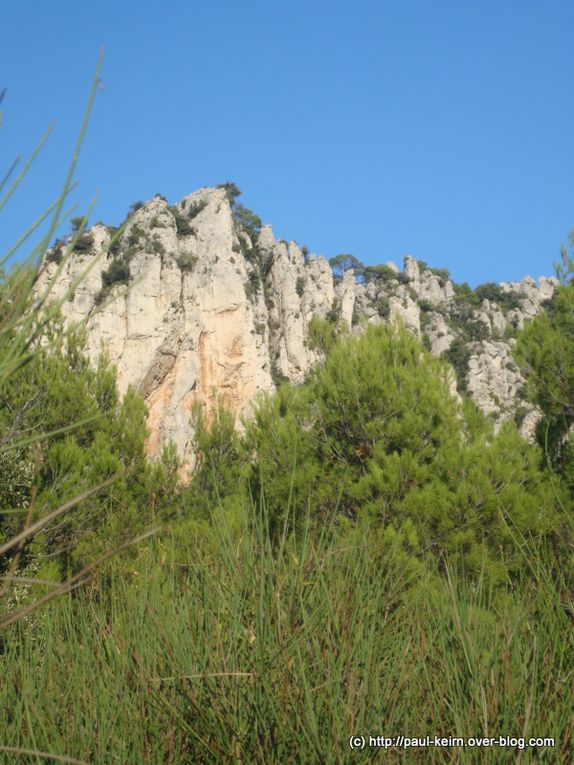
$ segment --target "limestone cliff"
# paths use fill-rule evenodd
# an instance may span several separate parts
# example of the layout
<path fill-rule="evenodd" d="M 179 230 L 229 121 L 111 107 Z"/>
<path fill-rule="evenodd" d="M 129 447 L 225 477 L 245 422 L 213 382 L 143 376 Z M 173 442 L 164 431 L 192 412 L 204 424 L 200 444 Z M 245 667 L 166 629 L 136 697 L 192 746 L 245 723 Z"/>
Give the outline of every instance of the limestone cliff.
<path fill-rule="evenodd" d="M 165 441 L 172 440 L 185 463 L 193 462 L 193 429 L 190 419 L 193 402 L 203 402 L 208 410 L 219 399 L 236 412 L 239 421 L 259 392 L 274 390 L 280 379 L 300 382 L 321 356 L 309 340 L 313 316 L 359 332 L 363 323 L 402 320 L 434 353 L 445 354 L 455 364 L 461 386 L 466 388 L 480 407 L 498 422 L 515 415 L 522 398 L 523 380 L 511 358 L 512 332 L 540 310 L 556 289 L 554 279 L 541 279 L 539 287 L 528 277 L 520 283 L 492 285 L 487 297 L 453 284 L 444 271 L 432 270 L 407 256 L 403 273 L 393 264 L 367 268 L 359 278 L 349 269 L 336 279 L 326 259 L 303 252 L 295 242 L 276 241 L 270 226 L 262 226 L 254 214 L 237 204 L 229 186 L 200 189 L 171 207 L 160 195 L 133 210 L 119 233 L 99 223 L 80 236 L 70 257 L 59 263 L 62 243 L 46 255 L 40 286 L 54 279 L 54 297 L 63 296 L 90 265 L 88 272 L 62 306 L 67 321 L 85 321 L 88 332 L 88 351 L 93 360 L 104 350 L 117 369 L 121 391 L 132 385 L 143 393 L 149 410 L 149 452 L 154 455 Z M 525 407 L 525 424 L 530 433 L 536 414 Z"/>

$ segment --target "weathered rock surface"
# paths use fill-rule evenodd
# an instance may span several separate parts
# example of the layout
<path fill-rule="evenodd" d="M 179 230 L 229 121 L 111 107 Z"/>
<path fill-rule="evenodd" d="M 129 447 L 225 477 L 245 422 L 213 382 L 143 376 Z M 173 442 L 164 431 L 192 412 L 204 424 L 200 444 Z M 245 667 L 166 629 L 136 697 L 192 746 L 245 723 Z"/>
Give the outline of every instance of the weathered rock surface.
<path fill-rule="evenodd" d="M 295 242 L 276 241 L 270 226 L 246 225 L 224 187 L 200 189 L 171 207 L 158 195 L 131 214 L 116 243 L 110 248 L 113 232 L 101 223 L 84 235 L 84 245 L 65 261 L 54 285 L 54 297 L 60 297 L 77 284 L 62 310 L 68 321 L 85 321 L 88 332 L 88 352 L 94 361 L 103 349 L 117 369 L 121 391 L 132 385 L 142 392 L 149 408 L 149 452 L 155 455 L 164 443 L 171 439 L 186 464 L 193 463 L 193 427 L 190 420 L 193 403 L 202 402 L 208 410 L 219 400 L 236 412 L 239 420 L 259 393 L 273 390 L 281 379 L 300 382 L 321 357 L 309 344 L 309 326 L 313 318 L 334 320 L 356 332 L 364 319 L 371 323 L 402 321 L 437 354 L 446 354 L 479 407 L 498 423 L 513 416 L 523 397 L 524 382 L 511 356 L 511 333 L 539 312 L 555 291 L 556 280 L 541 278 L 538 286 L 528 276 L 522 282 L 501 284 L 490 296 L 475 304 L 440 270 L 433 271 L 407 255 L 402 273 L 391 261 L 367 278 L 347 270 L 337 282 L 326 259 L 304 253 Z M 47 254 L 40 288 L 46 285 L 59 269 L 52 252 Z M 525 435 L 532 433 L 537 414 L 529 409 L 523 425 Z"/>
<path fill-rule="evenodd" d="M 108 252 L 111 236 L 105 226 L 97 225 L 90 230 L 94 242 L 88 253 L 73 252 L 54 285 L 54 298 L 62 297 L 89 265 L 90 269 L 62 310 L 68 321 L 85 321 L 88 331 L 88 354 L 95 360 L 103 349 L 116 367 L 121 391 L 132 385 L 144 394 L 149 411 L 149 451 L 154 455 L 167 440 L 172 440 L 186 463 L 193 460 L 193 430 L 189 420 L 194 402 L 201 401 L 208 410 L 220 400 L 240 417 L 259 392 L 274 390 L 277 373 L 297 383 L 318 358 L 306 345 L 309 321 L 314 314 L 324 315 L 333 307 L 334 291 L 332 272 L 326 260 L 315 256 L 306 263 L 297 243 L 276 242 L 269 226 L 262 230 L 257 251 L 246 233 L 238 228 L 224 188 L 198 190 L 172 208 L 157 196 L 131 215 L 119 239 L 118 254 Z M 116 282 L 101 290 L 113 261 L 120 259 L 129 268 L 129 285 Z M 58 264 L 48 261 L 41 283 L 53 278 Z M 262 283 L 261 263 L 269 264 Z"/>

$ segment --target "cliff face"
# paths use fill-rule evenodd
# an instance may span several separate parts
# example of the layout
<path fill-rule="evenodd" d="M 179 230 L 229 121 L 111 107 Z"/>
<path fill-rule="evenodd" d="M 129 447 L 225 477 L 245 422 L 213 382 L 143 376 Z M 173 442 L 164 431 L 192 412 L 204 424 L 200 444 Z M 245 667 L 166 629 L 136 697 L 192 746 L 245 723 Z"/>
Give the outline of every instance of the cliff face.
<path fill-rule="evenodd" d="M 312 315 L 325 315 L 332 307 L 334 292 L 331 270 L 324 258 L 310 258 L 307 263 L 296 243 L 275 242 L 270 226 L 260 231 L 258 247 L 235 219 L 225 189 L 201 189 L 171 208 L 157 196 L 131 215 L 116 245 L 109 251 L 112 232 L 99 223 L 84 236 L 84 246 L 65 261 L 55 284 L 54 297 L 62 297 L 88 266 L 92 266 L 69 300 L 63 303 L 64 316 L 70 321 L 87 321 L 89 355 L 95 359 L 104 348 L 117 370 L 121 391 L 131 384 L 143 393 L 149 409 L 149 450 L 153 455 L 166 440 L 172 440 L 185 461 L 192 461 L 191 409 L 196 400 L 207 404 L 207 412 L 218 399 L 241 415 L 260 391 L 272 391 L 279 376 L 298 382 L 318 358 L 306 345 L 307 329 Z M 53 278 L 58 266 L 49 253 L 42 283 Z M 129 284 L 123 284 L 122 267 L 129 273 Z"/>
<path fill-rule="evenodd" d="M 117 369 L 121 391 L 132 385 L 143 393 L 149 409 L 149 452 L 154 455 L 165 441 L 172 440 L 185 463 L 193 463 L 193 428 L 189 418 L 194 402 L 203 402 L 208 412 L 218 398 L 239 415 L 247 413 L 258 392 L 272 391 L 282 378 L 299 383 L 320 357 L 309 341 L 313 316 L 359 332 L 364 320 L 373 323 L 401 319 L 436 353 L 446 353 L 454 362 L 461 380 L 481 408 L 499 422 L 514 415 L 521 401 L 523 381 L 511 357 L 512 331 L 537 313 L 556 288 L 554 279 L 541 279 L 538 287 L 529 277 L 519 283 L 503 284 L 479 303 L 473 292 L 466 296 L 441 272 L 434 272 L 407 256 L 403 273 L 392 263 L 367 272 L 361 281 L 349 270 L 336 280 L 325 258 L 305 255 L 296 243 L 275 240 L 270 226 L 259 227 L 256 217 L 236 204 L 225 187 L 200 189 L 171 207 L 158 195 L 131 214 L 118 239 L 106 225 L 98 224 L 82 235 L 72 255 L 63 264 L 55 281 L 54 297 L 63 296 L 90 265 L 89 271 L 62 307 L 67 321 L 85 321 L 88 331 L 88 352 L 94 360 L 104 349 Z M 40 287 L 55 277 L 58 266 L 58 249 L 47 254 Z M 526 407 L 525 427 L 530 431 L 536 415 Z"/>

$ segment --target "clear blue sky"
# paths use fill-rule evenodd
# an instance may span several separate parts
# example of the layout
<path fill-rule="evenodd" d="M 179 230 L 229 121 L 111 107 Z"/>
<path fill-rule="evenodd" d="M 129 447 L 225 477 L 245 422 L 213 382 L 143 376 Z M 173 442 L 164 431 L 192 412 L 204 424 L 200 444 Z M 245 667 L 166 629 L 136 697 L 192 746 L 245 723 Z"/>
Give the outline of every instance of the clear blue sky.
<path fill-rule="evenodd" d="M 0 247 L 4 250 L 60 189 L 83 112 L 99 49 L 104 45 L 103 90 L 98 95 L 77 174 L 81 184 L 74 196 L 82 209 L 97 190 L 99 197 L 92 219 L 119 224 L 131 202 L 162 193 L 172 202 L 201 186 L 234 180 L 243 191 L 242 201 L 273 226 L 277 237 L 295 240 L 326 257 L 349 251 L 368 264 L 412 254 L 433 266 L 449 268 L 457 281 L 482 282 L 548 274 L 574 221 L 574 2 L 570 0 L 322 0 L 201 0 L 73 2 L 69 0 L 4 0 L 1 13 L 0 88 L 7 87 L 0 141 L 0 176 L 17 153 L 28 154 L 51 119 L 57 120 L 54 133 L 19 193 L 0 216 Z"/>

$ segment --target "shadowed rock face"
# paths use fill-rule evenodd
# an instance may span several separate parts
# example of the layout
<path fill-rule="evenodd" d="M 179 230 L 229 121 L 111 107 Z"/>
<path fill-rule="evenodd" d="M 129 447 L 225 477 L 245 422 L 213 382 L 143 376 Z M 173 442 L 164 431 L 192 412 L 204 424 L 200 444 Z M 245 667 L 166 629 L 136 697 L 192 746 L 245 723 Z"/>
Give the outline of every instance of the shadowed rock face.
<path fill-rule="evenodd" d="M 235 411 L 239 420 L 259 393 L 274 390 L 279 377 L 299 383 L 321 356 L 308 345 L 310 319 L 336 316 L 350 331 L 360 331 L 361 319 L 373 323 L 401 320 L 436 353 L 447 353 L 455 341 L 467 336 L 458 316 L 462 308 L 451 282 L 407 257 L 402 275 L 393 263 L 388 264 L 384 278 L 362 282 L 349 270 L 337 284 L 327 260 L 317 256 L 305 257 L 296 243 L 275 240 L 270 226 L 248 228 L 237 216 L 224 188 L 202 188 L 171 207 L 159 196 L 146 203 L 129 218 L 115 248 L 109 253 L 111 231 L 100 223 L 90 229 L 93 245 L 84 252 L 74 252 L 64 264 L 52 290 L 55 297 L 60 297 L 90 268 L 62 309 L 68 321 L 85 321 L 88 332 L 88 353 L 94 361 L 103 349 L 117 369 L 120 391 L 134 385 L 144 395 L 149 411 L 149 454 L 156 454 L 164 442 L 173 441 L 186 466 L 193 464 L 193 427 L 189 419 L 194 402 L 202 402 L 208 411 L 219 400 Z M 529 276 L 521 282 L 501 285 L 501 290 L 516 297 L 511 311 L 490 299 L 467 310 L 466 320 L 480 329 L 480 339 L 468 341 L 466 384 L 479 406 L 498 422 L 514 415 L 524 381 L 511 359 L 511 340 L 504 338 L 508 327 L 519 327 L 538 312 L 555 291 L 555 279 L 541 279 L 539 288 Z M 48 253 L 39 288 L 53 277 L 57 268 Z M 530 412 L 525 421 L 531 430 L 536 417 Z"/>

